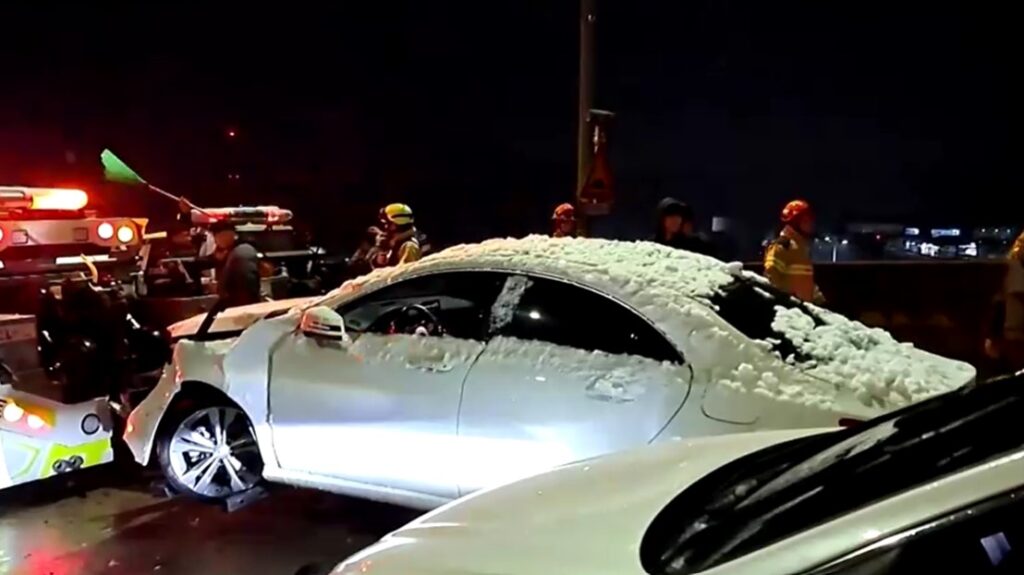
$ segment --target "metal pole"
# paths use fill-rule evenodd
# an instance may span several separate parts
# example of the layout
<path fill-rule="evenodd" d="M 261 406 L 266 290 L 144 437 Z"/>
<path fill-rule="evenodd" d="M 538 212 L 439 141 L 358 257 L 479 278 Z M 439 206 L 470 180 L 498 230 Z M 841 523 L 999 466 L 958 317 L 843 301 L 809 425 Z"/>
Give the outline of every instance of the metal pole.
<path fill-rule="evenodd" d="M 594 40 L 594 29 L 596 17 L 596 0 L 580 0 L 579 89 L 578 116 L 577 167 L 576 195 L 577 199 L 585 184 L 593 155 L 592 135 L 589 124 L 589 112 L 593 106 L 594 76 L 594 60 L 593 56 Z M 581 213 L 580 222 L 582 232 L 585 227 L 585 217 Z"/>

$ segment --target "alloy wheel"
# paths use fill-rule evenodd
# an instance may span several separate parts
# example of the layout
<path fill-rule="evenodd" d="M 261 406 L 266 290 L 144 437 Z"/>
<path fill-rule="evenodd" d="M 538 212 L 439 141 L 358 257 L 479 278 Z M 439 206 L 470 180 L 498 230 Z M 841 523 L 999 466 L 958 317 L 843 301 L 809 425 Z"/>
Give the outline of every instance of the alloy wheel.
<path fill-rule="evenodd" d="M 171 438 L 169 446 L 170 468 L 177 481 L 198 495 L 213 498 L 221 498 L 244 492 L 256 485 L 261 476 L 262 465 L 253 430 L 247 417 L 234 407 L 216 406 L 201 409 L 191 414 L 180 423 Z"/>

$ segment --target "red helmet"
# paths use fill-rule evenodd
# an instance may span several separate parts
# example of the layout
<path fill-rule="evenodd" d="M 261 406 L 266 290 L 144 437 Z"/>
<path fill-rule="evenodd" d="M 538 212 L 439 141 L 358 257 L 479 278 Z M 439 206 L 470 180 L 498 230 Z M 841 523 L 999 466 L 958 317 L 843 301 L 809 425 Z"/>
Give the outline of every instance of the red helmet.
<path fill-rule="evenodd" d="M 559 221 L 571 221 L 575 220 L 575 210 L 574 206 L 568 203 L 563 203 L 555 208 L 553 213 L 552 220 Z"/>
<path fill-rule="evenodd" d="M 801 219 L 805 218 L 812 215 L 811 207 L 807 201 L 798 199 L 789 202 L 783 209 L 781 215 L 781 221 L 787 224 L 794 223 Z"/>

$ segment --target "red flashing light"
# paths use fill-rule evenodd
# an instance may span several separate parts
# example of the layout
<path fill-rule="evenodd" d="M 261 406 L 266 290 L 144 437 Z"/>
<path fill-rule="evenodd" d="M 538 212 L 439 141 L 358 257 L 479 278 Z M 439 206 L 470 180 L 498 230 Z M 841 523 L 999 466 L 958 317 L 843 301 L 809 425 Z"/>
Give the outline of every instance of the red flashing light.
<path fill-rule="evenodd" d="M 75 189 L 47 188 L 41 188 L 39 189 L 30 189 L 31 205 L 31 209 L 36 210 L 62 210 L 73 211 L 83 209 L 88 203 L 88 195 L 83 190 Z"/>
<path fill-rule="evenodd" d="M 845 428 L 854 427 L 863 423 L 864 423 L 864 420 L 853 418 L 840 418 L 838 422 L 838 426 Z"/>
<path fill-rule="evenodd" d="M 88 195 L 83 190 L 62 188 L 37 188 L 0 186 L 0 207 L 12 209 L 48 210 L 63 211 L 76 211 L 84 208 L 88 202 Z"/>

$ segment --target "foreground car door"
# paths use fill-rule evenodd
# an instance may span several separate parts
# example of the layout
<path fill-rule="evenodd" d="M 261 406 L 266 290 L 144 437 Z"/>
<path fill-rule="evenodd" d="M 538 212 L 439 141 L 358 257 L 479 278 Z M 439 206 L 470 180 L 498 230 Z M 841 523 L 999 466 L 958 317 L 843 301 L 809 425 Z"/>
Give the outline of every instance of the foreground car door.
<path fill-rule="evenodd" d="M 452 472 L 457 454 L 457 417 L 463 384 L 469 370 L 485 346 L 487 316 L 504 278 L 494 274 L 460 272 L 424 276 L 395 283 L 343 306 L 338 311 L 343 315 L 352 344 L 328 342 L 298 333 L 289 335 L 272 354 L 270 396 L 271 422 L 278 459 L 283 468 L 399 490 L 450 498 L 457 494 L 457 482 Z"/>
<path fill-rule="evenodd" d="M 581 287 L 549 279 L 512 276 L 499 297 L 492 314 L 491 327 L 494 334 L 468 377 L 461 410 L 459 432 L 469 465 L 464 466 L 459 490 L 463 493 L 545 470 L 557 465 L 646 444 L 655 438 L 686 400 L 690 390 L 692 371 L 669 341 L 643 317 L 618 302 Z"/>

